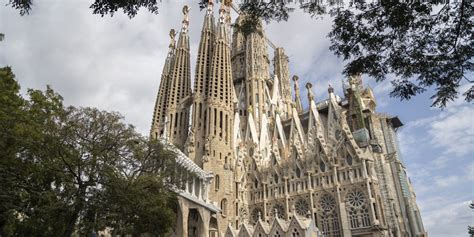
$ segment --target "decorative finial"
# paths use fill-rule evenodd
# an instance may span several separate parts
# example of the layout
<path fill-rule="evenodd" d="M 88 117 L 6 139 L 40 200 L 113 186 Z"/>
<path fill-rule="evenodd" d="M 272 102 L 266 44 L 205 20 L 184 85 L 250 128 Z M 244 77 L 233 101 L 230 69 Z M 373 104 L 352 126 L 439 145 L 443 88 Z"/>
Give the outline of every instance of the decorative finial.
<path fill-rule="evenodd" d="M 230 15 L 230 9 L 229 9 L 232 5 L 232 1 L 230 0 L 222 0 L 221 3 L 221 5 L 219 11 L 219 22 L 222 23 L 230 23 L 231 20 Z"/>
<path fill-rule="evenodd" d="M 361 85 L 362 87 L 362 83 L 361 74 L 359 73 L 355 74 L 350 76 L 348 82 L 349 80 L 349 85 L 350 85 L 352 89 L 360 89 Z"/>
<path fill-rule="evenodd" d="M 258 214 L 258 219 L 260 222 L 261 218 L 261 212 L 259 210 L 257 216 Z"/>
<path fill-rule="evenodd" d="M 210 14 L 213 12 L 213 8 L 214 4 L 213 0 L 208 0 L 207 9 L 207 13 Z"/>
<path fill-rule="evenodd" d="M 176 32 L 174 29 L 171 29 L 169 33 L 170 39 L 171 39 L 169 47 L 171 48 L 175 48 L 174 47 Z"/>
<path fill-rule="evenodd" d="M 170 32 L 170 44 L 168 46 L 169 50 L 169 54 L 171 55 L 175 47 L 175 43 L 176 31 L 173 29 L 171 29 Z"/>
<path fill-rule="evenodd" d="M 332 84 L 329 84 L 328 89 L 328 93 L 334 93 L 334 88 L 330 85 Z"/>
<path fill-rule="evenodd" d="M 294 75 L 292 78 L 293 81 L 296 81 L 300 78 L 296 75 Z"/>
<path fill-rule="evenodd" d="M 312 84 L 308 82 L 305 87 L 307 88 L 308 97 L 308 101 L 310 101 L 314 100 L 314 95 L 312 89 Z"/>
<path fill-rule="evenodd" d="M 176 33 L 174 29 L 170 29 L 170 30 L 169 34 L 171 39 L 174 40 L 176 35 Z"/>
<path fill-rule="evenodd" d="M 188 5 L 184 5 L 183 9 L 182 10 L 184 17 L 183 22 L 182 20 L 183 25 L 182 30 L 186 32 L 189 25 L 189 13 L 190 7 L 189 9 Z"/>
<path fill-rule="evenodd" d="M 275 218 L 279 218 L 278 215 L 278 210 L 279 209 L 275 208 Z"/>

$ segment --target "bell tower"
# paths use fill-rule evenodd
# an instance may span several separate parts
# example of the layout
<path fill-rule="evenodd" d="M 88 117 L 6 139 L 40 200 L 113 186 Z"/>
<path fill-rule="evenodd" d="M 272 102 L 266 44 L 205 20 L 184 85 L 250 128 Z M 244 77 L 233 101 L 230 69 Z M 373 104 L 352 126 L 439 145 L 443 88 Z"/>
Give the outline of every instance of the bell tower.
<path fill-rule="evenodd" d="M 171 78 L 170 76 L 174 61 L 175 55 L 175 36 L 176 34 L 174 29 L 170 29 L 170 35 L 171 41 L 169 45 L 169 49 L 162 73 L 161 77 L 160 84 L 154 109 L 152 124 L 150 133 L 150 137 L 154 139 L 165 135 L 166 129 L 165 130 L 166 122 L 166 116 L 168 104 L 168 99 L 170 88 L 171 82 Z"/>
<path fill-rule="evenodd" d="M 203 104 L 204 122 L 206 123 L 203 135 L 204 148 L 202 157 L 204 170 L 213 172 L 215 176 L 209 194 L 210 199 L 217 202 L 222 211 L 217 217 L 219 230 L 223 234 L 229 223 L 234 224 L 236 219 L 234 211 L 235 199 L 234 191 L 233 162 L 234 157 L 233 150 L 233 139 L 234 93 L 233 80 L 231 66 L 231 53 L 229 29 L 228 25 L 230 21 L 230 2 L 221 3 L 219 11 L 219 21 L 216 28 L 210 68 L 210 77 L 206 84 L 207 101 Z"/>
<path fill-rule="evenodd" d="M 183 9 L 184 18 L 182 22 L 182 27 L 175 52 L 175 56 L 170 78 L 170 89 L 168 101 L 169 105 L 166 115 L 168 121 L 167 125 L 168 136 L 167 136 L 171 143 L 175 144 L 178 148 L 183 149 L 188 133 L 190 107 L 186 104 L 186 100 L 191 96 L 190 50 L 188 30 L 189 22 L 188 16 L 189 10 L 188 6 L 184 6 Z"/>

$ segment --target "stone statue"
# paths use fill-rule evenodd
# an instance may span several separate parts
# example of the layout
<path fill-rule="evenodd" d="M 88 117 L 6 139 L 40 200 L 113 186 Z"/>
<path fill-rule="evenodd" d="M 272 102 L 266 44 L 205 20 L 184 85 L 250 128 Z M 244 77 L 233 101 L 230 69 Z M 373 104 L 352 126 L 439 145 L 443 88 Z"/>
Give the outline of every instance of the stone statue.
<path fill-rule="evenodd" d="M 353 171 L 351 168 L 349 171 L 349 179 L 352 184 L 354 180 L 354 176 Z"/>
<path fill-rule="evenodd" d="M 194 133 L 193 129 L 191 129 L 188 134 L 187 145 L 187 153 L 190 154 L 194 153 L 194 144 L 195 140 Z"/>

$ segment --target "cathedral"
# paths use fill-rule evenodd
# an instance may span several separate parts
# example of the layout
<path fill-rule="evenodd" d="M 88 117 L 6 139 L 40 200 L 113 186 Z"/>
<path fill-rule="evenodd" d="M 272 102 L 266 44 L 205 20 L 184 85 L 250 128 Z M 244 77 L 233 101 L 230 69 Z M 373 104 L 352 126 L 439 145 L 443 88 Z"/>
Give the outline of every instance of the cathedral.
<path fill-rule="evenodd" d="M 409 236 L 426 236 L 416 198 L 398 149 L 396 131 L 403 125 L 398 117 L 376 111 L 376 101 L 371 89 L 363 85 L 360 75 L 354 75 L 344 81 L 343 97 L 336 95 L 332 86 L 327 87 L 328 98 L 315 98 L 312 83 L 307 83 L 300 89 L 298 76 L 289 76 L 289 59 L 283 48 L 274 46 L 266 36 L 261 22 L 254 31 L 245 31 L 240 27 L 246 16 L 241 14 L 231 25 L 230 10 L 239 11 L 230 1 L 220 4 L 217 19 L 214 13 L 214 4 L 209 0 L 202 26 L 193 80 L 191 80 L 191 65 L 188 8 L 183 7 L 184 19 L 176 42 L 174 29 L 170 31 L 171 41 L 163 70 L 156 100 L 150 134 L 151 138 L 165 140 L 181 153 L 184 165 L 201 178 L 192 180 L 189 186 L 189 205 L 181 204 L 176 236 L 210 236 L 214 237 L 255 236 Z M 191 209 L 188 205 L 208 207 L 206 213 L 200 209 Z M 302 103 L 302 96 L 307 97 L 307 103 Z M 269 49 L 273 49 L 273 59 L 269 55 Z"/>

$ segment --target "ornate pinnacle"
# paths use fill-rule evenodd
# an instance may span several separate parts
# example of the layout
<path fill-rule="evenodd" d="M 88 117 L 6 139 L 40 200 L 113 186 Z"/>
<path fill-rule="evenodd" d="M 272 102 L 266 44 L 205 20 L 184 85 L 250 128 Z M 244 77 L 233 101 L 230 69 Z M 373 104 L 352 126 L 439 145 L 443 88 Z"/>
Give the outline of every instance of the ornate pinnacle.
<path fill-rule="evenodd" d="M 310 101 L 314 100 L 314 95 L 312 89 L 312 84 L 308 82 L 306 85 L 308 96 L 308 101 Z"/>
<path fill-rule="evenodd" d="M 208 0 L 207 11 L 208 14 L 211 14 L 213 9 L 214 4 L 213 0 Z"/>
<path fill-rule="evenodd" d="M 182 31 L 187 32 L 187 31 L 189 24 L 189 10 L 190 8 L 186 5 L 185 4 L 182 10 L 184 17 L 183 22 L 182 20 L 183 25 L 182 27 Z"/>
<path fill-rule="evenodd" d="M 229 11 L 229 7 L 231 6 L 232 2 L 231 0 L 223 0 L 225 1 L 221 1 L 221 5 L 219 11 L 219 21 L 220 23 L 224 23 L 229 22 L 230 18 Z"/>
<path fill-rule="evenodd" d="M 174 48 L 175 46 L 175 39 L 176 33 L 174 29 L 171 29 L 169 33 L 170 39 L 171 39 L 170 41 L 169 48 Z"/>
<path fill-rule="evenodd" d="M 328 93 L 334 93 L 334 88 L 330 85 L 332 84 L 329 84 L 328 89 Z"/>
<path fill-rule="evenodd" d="M 349 84 L 351 87 L 351 89 L 359 89 L 361 87 L 362 83 L 361 74 L 359 73 L 355 74 L 350 76 L 348 82 L 349 80 Z"/>

